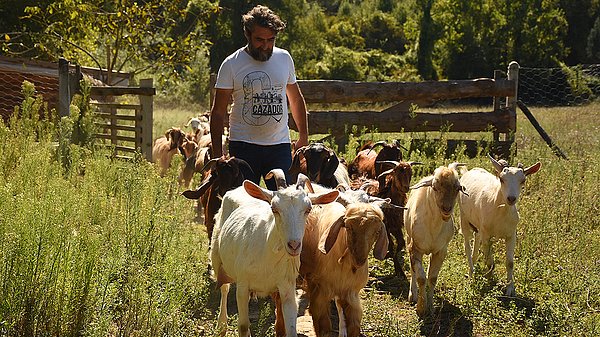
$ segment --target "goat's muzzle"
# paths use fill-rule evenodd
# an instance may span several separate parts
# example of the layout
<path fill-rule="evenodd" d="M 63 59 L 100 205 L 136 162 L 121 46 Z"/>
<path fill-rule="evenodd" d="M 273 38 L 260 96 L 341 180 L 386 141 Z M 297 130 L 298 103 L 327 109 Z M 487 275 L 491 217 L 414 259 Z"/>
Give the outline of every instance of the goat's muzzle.
<path fill-rule="evenodd" d="M 289 242 L 288 240 L 287 246 L 286 248 L 289 255 L 293 256 L 297 256 L 301 253 L 302 243 L 301 241 L 294 240 L 290 240 Z"/>

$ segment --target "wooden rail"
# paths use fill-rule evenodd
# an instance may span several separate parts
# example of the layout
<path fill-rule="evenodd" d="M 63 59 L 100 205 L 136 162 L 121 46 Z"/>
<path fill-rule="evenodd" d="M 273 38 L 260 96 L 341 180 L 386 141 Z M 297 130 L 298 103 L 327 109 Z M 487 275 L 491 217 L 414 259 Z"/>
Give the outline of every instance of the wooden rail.
<path fill-rule="evenodd" d="M 98 109 L 96 116 L 101 120 L 95 123 L 101 131 L 94 135 L 98 138 L 108 140 L 115 150 L 115 156 L 122 157 L 127 157 L 119 152 L 125 152 L 129 154 L 139 151 L 147 160 L 152 161 L 153 97 L 155 90 L 152 79 L 140 80 L 140 87 L 91 87 L 91 95 L 95 97 L 110 97 L 126 95 L 137 95 L 139 98 L 139 104 L 101 103 L 95 103 Z"/>
<path fill-rule="evenodd" d="M 307 103 L 342 103 L 365 102 L 384 102 L 425 99 L 430 100 L 480 97 L 509 96 L 514 94 L 516 82 L 503 79 L 496 80 L 488 78 L 483 79 L 444 81 L 407 82 L 361 82 L 322 80 L 315 80 L 297 81 Z"/>
<path fill-rule="evenodd" d="M 100 132 L 94 135 L 98 138 L 108 140 L 115 150 L 114 156 L 124 157 L 116 151 L 129 153 L 139 151 L 147 160 L 152 161 L 153 97 L 156 93 L 152 79 L 141 79 L 139 87 L 119 86 L 106 87 L 92 86 L 90 90 L 90 95 L 95 98 L 99 98 L 97 103 L 93 103 L 98 109 L 96 116 L 101 120 L 96 123 Z M 79 81 L 83 78 L 80 66 L 76 66 L 74 73 L 69 70 L 69 62 L 61 58 L 59 62 L 59 115 L 68 117 L 71 99 L 76 92 L 80 92 Z M 114 96 L 134 95 L 139 97 L 139 104 L 130 104 L 108 103 Z"/>
<path fill-rule="evenodd" d="M 493 78 L 484 78 L 468 80 L 410 82 L 363 82 L 312 80 L 298 81 L 300 87 L 307 103 L 347 103 L 370 102 L 375 103 L 388 102 L 401 103 L 381 111 L 340 111 L 332 110 L 320 111 L 310 110 L 308 121 L 310 134 L 333 134 L 336 144 L 343 150 L 348 140 L 347 130 L 354 125 L 372 132 L 374 128 L 381 132 L 427 132 L 445 130 L 453 132 L 493 132 L 493 148 L 499 155 L 508 156 L 513 142 L 513 134 L 516 129 L 516 103 L 519 65 L 512 61 L 508 69 L 507 78 L 501 78 L 501 71 L 496 71 Z M 493 97 L 493 105 L 489 111 L 479 112 L 440 112 L 410 111 L 411 102 L 429 101 L 479 97 Z M 290 128 L 297 130 L 292 118 L 290 118 Z"/>

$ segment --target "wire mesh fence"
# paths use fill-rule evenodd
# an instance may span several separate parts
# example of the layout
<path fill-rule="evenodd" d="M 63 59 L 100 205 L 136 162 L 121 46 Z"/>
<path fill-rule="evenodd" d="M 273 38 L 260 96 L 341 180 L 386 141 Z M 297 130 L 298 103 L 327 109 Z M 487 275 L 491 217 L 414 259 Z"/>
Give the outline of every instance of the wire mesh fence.
<path fill-rule="evenodd" d="M 519 71 L 519 79 L 518 98 L 524 103 L 529 106 L 576 106 L 585 105 L 596 101 L 600 99 L 600 64 L 592 64 L 555 68 L 537 68 L 521 67 Z"/>
<path fill-rule="evenodd" d="M 0 115 L 4 121 L 7 121 L 13 113 L 16 106 L 20 106 L 24 98 L 22 92 L 22 86 L 24 81 L 28 81 L 34 84 L 36 90 L 36 94 L 41 94 L 43 98 L 48 104 L 49 109 L 56 107 L 58 103 L 59 88 L 58 77 L 49 76 L 16 71 L 2 70 L 0 73 Z"/>

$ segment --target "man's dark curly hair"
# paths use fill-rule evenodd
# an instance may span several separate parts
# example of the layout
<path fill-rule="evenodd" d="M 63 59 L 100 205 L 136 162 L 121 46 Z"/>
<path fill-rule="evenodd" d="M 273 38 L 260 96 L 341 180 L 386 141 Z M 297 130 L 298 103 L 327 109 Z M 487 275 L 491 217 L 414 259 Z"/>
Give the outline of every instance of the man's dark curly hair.
<path fill-rule="evenodd" d="M 276 33 L 278 33 L 284 29 L 286 25 L 272 10 L 265 6 L 261 5 L 257 5 L 248 12 L 242 16 L 242 21 L 244 29 L 245 34 L 249 35 L 254 29 L 256 25 L 273 30 Z"/>

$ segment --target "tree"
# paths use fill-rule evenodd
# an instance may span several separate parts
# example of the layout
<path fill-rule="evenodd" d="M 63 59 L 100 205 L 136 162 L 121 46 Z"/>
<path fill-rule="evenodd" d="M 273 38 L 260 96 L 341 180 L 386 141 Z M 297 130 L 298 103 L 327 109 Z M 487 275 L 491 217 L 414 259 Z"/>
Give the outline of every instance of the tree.
<path fill-rule="evenodd" d="M 179 0 L 171 1 L 149 0 L 143 2 L 122 0 L 56 0 L 47 4 L 39 4 L 24 8 L 24 18 L 28 27 L 40 27 L 40 29 L 27 31 L 27 38 L 20 44 L 4 45 L 4 53 L 19 53 L 25 49 L 43 59 L 55 60 L 61 57 L 83 65 L 93 65 L 107 69 L 105 81 L 110 83 L 110 75 L 112 71 L 126 71 L 136 73 L 149 70 L 163 78 L 177 76 L 180 71 L 194 62 L 197 51 L 201 50 L 206 41 L 204 34 L 206 19 L 210 13 L 217 8 L 207 0 Z"/>
<path fill-rule="evenodd" d="M 536 1 L 538 0 L 508 1 L 502 2 L 486 0 L 476 2 L 460 0 L 440 0 L 435 2 L 432 8 L 432 16 L 436 23 L 440 25 L 443 34 L 438 41 L 434 54 L 434 61 L 443 71 L 443 75 L 451 79 L 489 77 L 497 67 L 505 67 L 514 60 L 525 66 L 536 67 L 549 67 L 557 65 L 557 60 L 562 60 L 567 55 L 564 41 L 567 30 L 567 22 L 562 11 L 557 7 L 558 0 Z"/>
<path fill-rule="evenodd" d="M 431 16 L 431 9 L 433 0 L 422 0 L 418 2 L 422 10 L 422 14 L 420 22 L 420 30 L 417 57 L 417 69 L 422 77 L 429 80 L 436 80 L 438 77 L 433 65 L 432 59 L 435 40 L 437 39 L 437 34 L 434 22 Z"/>

